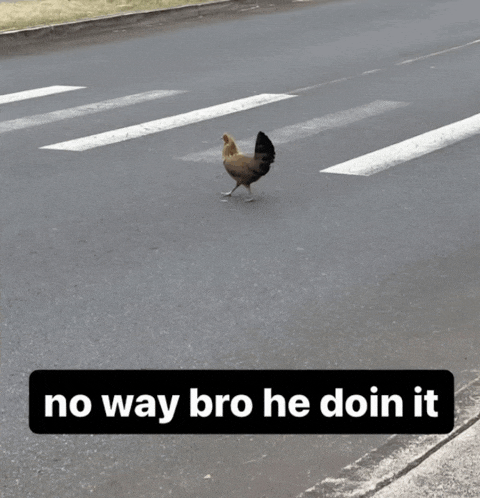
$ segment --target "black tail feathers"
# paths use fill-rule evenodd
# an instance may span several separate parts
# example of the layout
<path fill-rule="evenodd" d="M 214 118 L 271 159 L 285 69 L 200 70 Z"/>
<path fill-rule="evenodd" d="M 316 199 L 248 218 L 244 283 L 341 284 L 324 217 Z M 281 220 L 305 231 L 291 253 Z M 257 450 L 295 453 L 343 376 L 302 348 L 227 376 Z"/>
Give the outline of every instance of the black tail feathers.
<path fill-rule="evenodd" d="M 255 158 L 260 160 L 260 166 L 262 174 L 264 175 L 270 170 L 270 165 L 274 162 L 275 156 L 275 149 L 270 139 L 260 130 L 256 138 L 255 151 Z"/>

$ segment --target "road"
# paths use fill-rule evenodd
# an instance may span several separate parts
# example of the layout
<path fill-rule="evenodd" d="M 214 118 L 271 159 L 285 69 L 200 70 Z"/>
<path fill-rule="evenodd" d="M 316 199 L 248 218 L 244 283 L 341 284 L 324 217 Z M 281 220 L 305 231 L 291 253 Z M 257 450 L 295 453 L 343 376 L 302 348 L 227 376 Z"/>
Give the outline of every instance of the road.
<path fill-rule="evenodd" d="M 433 151 L 367 176 L 319 172 L 479 113 L 480 19 L 476 1 L 360 0 L 273 6 L 161 27 L 105 33 L 97 37 L 11 50 L 2 56 L 0 79 L 2 96 L 52 86 L 83 87 L 0 104 L 1 122 L 9 122 L 0 131 L 1 321 L 1 404 L 2 490 L 5 497 L 227 497 L 232 498 L 293 497 L 386 441 L 389 435 L 141 435 L 36 435 L 28 430 L 28 377 L 36 369 L 448 369 L 454 373 L 457 389 L 479 374 L 479 173 L 479 136 L 470 136 Z M 226 130 L 253 150 L 252 138 L 260 130 L 276 138 L 277 157 L 273 170 L 252 187 L 257 200 L 245 204 L 246 191 L 238 189 L 230 199 L 219 194 L 234 187 L 220 162 L 221 136 Z M 77 152 L 50 146 L 264 94 L 286 96 L 280 101 Z M 97 104 L 158 90 L 177 92 L 134 103 Z M 208 151 L 218 147 L 218 160 Z M 66 110 L 61 119 L 50 113 Z"/>

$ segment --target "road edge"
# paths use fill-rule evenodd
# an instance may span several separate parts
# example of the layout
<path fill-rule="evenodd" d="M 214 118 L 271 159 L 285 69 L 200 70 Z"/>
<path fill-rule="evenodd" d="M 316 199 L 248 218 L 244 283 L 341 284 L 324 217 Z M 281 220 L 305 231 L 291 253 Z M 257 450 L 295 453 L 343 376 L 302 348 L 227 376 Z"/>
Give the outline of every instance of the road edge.
<path fill-rule="evenodd" d="M 177 21 L 225 11 L 232 11 L 239 10 L 242 4 L 247 3 L 243 0 L 217 0 L 210 2 L 184 5 L 170 8 L 114 14 L 64 23 L 54 24 L 17 30 L 0 32 L 0 43 L 17 43 L 34 41 L 47 36 L 61 37 L 93 29 L 102 29 L 116 27 L 120 28 L 147 21 Z"/>
<path fill-rule="evenodd" d="M 350 465 L 344 468 L 336 478 L 327 478 L 301 493 L 297 498 L 370 498 L 376 493 L 415 468 L 450 441 L 461 434 L 475 423 L 480 420 L 480 376 L 455 392 L 455 423 L 453 431 L 448 434 L 432 435 L 392 435 L 384 445 L 369 452 Z"/>

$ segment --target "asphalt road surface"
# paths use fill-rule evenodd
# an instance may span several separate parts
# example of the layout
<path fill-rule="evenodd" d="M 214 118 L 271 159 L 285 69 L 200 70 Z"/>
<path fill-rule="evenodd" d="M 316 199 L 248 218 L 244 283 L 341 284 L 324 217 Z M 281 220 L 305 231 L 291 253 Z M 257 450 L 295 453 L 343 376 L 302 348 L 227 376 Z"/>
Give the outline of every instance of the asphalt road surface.
<path fill-rule="evenodd" d="M 359 0 L 270 6 L 168 26 L 152 26 L 6 51 L 0 63 L 0 103 L 1 355 L 1 487 L 4 497 L 172 497 L 291 498 L 383 443 L 390 435 L 37 435 L 28 428 L 28 381 L 31 371 L 42 369 L 447 369 L 453 371 L 458 389 L 479 373 L 480 143 L 475 121 L 465 119 L 480 113 L 480 9 L 476 0 Z M 273 170 L 252 187 L 256 200 L 245 204 L 245 188 L 224 199 L 220 193 L 234 187 L 221 162 L 222 133 L 229 132 L 251 152 L 255 135 L 261 129 L 276 143 L 277 157 Z M 403 142 L 389 163 L 387 150 L 374 156 L 363 156 Z M 360 174 L 346 174 L 352 159 L 368 168 Z M 102 143 L 106 132 L 126 128 L 113 143 Z M 241 98 L 252 107 L 232 113 Z M 420 150 L 432 138 L 434 145 L 426 154 Z M 70 150 L 72 139 L 88 148 Z M 341 164 L 336 173 L 319 172 Z M 431 135 L 423 134 L 456 123 Z"/>

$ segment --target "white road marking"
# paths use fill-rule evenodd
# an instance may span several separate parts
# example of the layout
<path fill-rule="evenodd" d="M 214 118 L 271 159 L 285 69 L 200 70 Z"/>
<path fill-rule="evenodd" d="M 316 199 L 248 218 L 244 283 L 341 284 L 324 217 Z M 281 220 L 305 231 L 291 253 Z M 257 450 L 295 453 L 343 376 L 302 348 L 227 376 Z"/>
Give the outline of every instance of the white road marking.
<path fill-rule="evenodd" d="M 62 120 L 74 118 L 117 108 L 132 105 L 150 100 L 157 99 L 186 92 L 178 90 L 156 90 L 98 102 L 42 114 L 35 115 L 23 118 L 0 122 L 0 133 L 2 133 L 50 123 Z"/>
<path fill-rule="evenodd" d="M 375 116 L 394 109 L 409 105 L 405 102 L 387 101 L 378 100 L 371 103 L 346 110 L 330 114 L 303 122 L 277 129 L 267 133 L 274 145 L 278 145 L 305 138 L 318 134 L 323 131 L 334 128 L 346 126 L 366 118 Z M 191 153 L 178 159 L 195 162 L 206 162 L 213 163 L 221 160 L 221 153 L 222 143 L 217 147 L 213 147 L 204 151 L 196 153 Z M 241 151 L 252 147 L 255 141 L 255 137 L 250 137 L 249 139 L 236 141 Z"/>
<path fill-rule="evenodd" d="M 8 94 L 0 95 L 0 104 L 4 104 L 23 100 L 46 96 L 54 94 L 86 88 L 82 86 L 66 86 L 56 85 L 52 86 L 29 90 Z"/>
<path fill-rule="evenodd" d="M 428 54 L 411 59 L 405 60 L 397 63 L 394 65 L 403 65 L 422 60 L 439 55 L 440 55 L 457 50 L 470 46 L 474 44 L 480 43 L 480 39 L 477 39 L 462 45 L 456 46 L 436 52 Z"/>
<path fill-rule="evenodd" d="M 331 173 L 368 176 L 399 164 L 422 156 L 460 141 L 480 133 L 480 113 L 476 115 L 422 134 L 417 136 L 367 154 L 319 171 L 323 173 Z"/>
<path fill-rule="evenodd" d="M 295 94 L 307 91 L 314 89 L 320 88 L 320 87 L 333 84 L 350 80 L 358 76 L 360 76 L 363 74 L 358 74 L 350 76 L 340 78 L 335 80 L 325 81 L 320 83 L 305 87 L 294 90 L 291 93 Z"/>
<path fill-rule="evenodd" d="M 372 70 L 368 70 L 361 73 L 361 75 L 367 75 L 372 74 L 383 71 L 380 69 L 374 69 Z"/>
<path fill-rule="evenodd" d="M 363 72 L 333 80 L 323 82 L 294 90 L 288 93 L 296 94 L 320 88 L 324 86 L 338 83 L 352 80 L 352 79 L 363 76 L 367 76 L 373 74 L 386 71 L 388 67 L 387 67 L 364 71 Z M 414 58 L 397 62 L 394 66 L 399 66 L 430 58 L 436 56 L 471 46 L 475 44 L 480 43 L 480 39 L 477 39 L 464 44 L 421 56 Z"/>
<path fill-rule="evenodd" d="M 42 149 L 49 149 L 73 151 L 83 151 L 94 148 L 148 135 L 175 128 L 254 108 L 259 106 L 295 97 L 295 95 L 279 94 L 262 94 L 245 98 L 197 110 L 136 125 L 68 141 L 42 147 Z"/>

